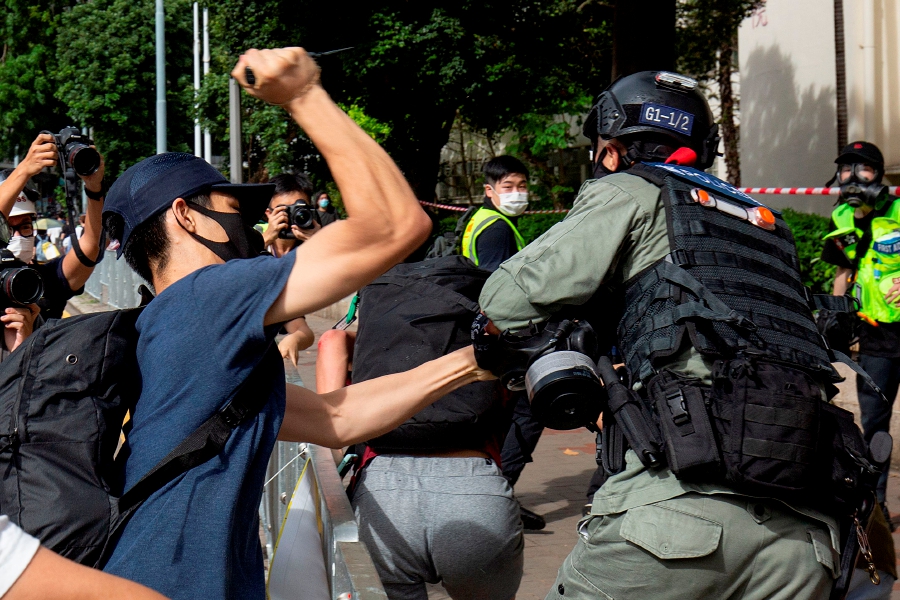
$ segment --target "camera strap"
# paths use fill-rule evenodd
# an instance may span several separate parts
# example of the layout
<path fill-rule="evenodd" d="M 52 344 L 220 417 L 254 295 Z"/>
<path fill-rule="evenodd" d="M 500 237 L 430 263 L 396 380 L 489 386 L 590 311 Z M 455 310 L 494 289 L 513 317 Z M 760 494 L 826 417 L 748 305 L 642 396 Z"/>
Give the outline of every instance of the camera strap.
<path fill-rule="evenodd" d="M 92 260 L 86 256 L 80 246 L 80 243 L 77 234 L 73 231 L 71 239 L 72 239 L 72 247 L 78 260 L 87 268 L 93 268 L 103 260 L 107 241 L 106 231 L 102 229 L 98 243 L 99 250 L 98 255 L 96 260 Z"/>

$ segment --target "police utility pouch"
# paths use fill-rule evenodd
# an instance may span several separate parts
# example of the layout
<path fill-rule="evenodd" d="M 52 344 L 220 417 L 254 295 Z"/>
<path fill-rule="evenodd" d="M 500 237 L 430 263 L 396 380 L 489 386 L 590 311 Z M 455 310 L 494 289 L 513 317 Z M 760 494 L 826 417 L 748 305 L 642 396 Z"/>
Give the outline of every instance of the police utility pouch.
<path fill-rule="evenodd" d="M 702 386 L 699 379 L 680 376 L 667 370 L 663 370 L 649 382 L 649 394 L 658 418 L 665 442 L 665 453 L 669 467 L 679 479 L 717 475 L 720 471 L 722 460 L 707 407 L 708 387 Z"/>
<path fill-rule="evenodd" d="M 740 358 L 732 360 L 717 361 L 714 366 L 714 382 L 711 397 L 711 407 L 722 454 L 725 480 L 737 490 L 755 495 L 765 495 L 785 499 L 795 498 L 809 504 L 816 501 L 814 492 L 821 481 L 831 479 L 824 470 L 831 467 L 826 456 L 832 456 L 831 441 L 822 427 L 823 408 L 827 405 L 823 388 L 811 375 L 799 369 L 778 363 Z"/>

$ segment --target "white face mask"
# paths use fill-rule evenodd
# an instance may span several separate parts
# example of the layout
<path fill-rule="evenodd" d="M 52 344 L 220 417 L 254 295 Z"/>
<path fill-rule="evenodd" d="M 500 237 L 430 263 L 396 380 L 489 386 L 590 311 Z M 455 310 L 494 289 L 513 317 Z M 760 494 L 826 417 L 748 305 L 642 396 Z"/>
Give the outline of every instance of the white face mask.
<path fill-rule="evenodd" d="M 519 216 L 525 211 L 528 205 L 528 192 L 497 193 L 494 189 L 495 194 L 499 197 L 499 206 L 496 207 L 498 211 L 507 216 Z"/>
<path fill-rule="evenodd" d="M 35 239 L 33 235 L 26 237 L 15 235 L 17 236 L 12 237 L 7 247 L 17 259 L 28 265 L 34 256 Z"/>

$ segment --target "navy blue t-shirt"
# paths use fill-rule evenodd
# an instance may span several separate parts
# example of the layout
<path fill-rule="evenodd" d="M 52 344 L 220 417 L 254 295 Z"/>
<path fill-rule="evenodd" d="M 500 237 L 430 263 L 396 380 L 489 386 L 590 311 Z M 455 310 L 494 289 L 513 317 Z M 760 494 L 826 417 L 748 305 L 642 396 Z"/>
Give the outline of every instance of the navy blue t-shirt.
<path fill-rule="evenodd" d="M 267 463 L 283 418 L 285 406 L 285 378 L 282 358 L 272 342 L 281 325 L 263 326 L 265 314 L 283 289 L 295 261 L 293 255 L 279 259 L 267 256 L 206 267 L 183 278 L 161 292 L 144 310 L 137 323 L 139 334 L 137 353 L 142 379 L 142 393 L 134 412 L 125 471 L 126 491 L 209 417 L 225 405 L 231 394 L 252 374 L 251 380 L 241 393 L 262 394 L 270 399 L 259 415 L 234 430 L 222 453 L 173 481 L 152 496 L 136 511 L 104 570 L 151 587 L 173 599 L 265 599 L 263 564 L 259 536 L 258 514 Z"/>

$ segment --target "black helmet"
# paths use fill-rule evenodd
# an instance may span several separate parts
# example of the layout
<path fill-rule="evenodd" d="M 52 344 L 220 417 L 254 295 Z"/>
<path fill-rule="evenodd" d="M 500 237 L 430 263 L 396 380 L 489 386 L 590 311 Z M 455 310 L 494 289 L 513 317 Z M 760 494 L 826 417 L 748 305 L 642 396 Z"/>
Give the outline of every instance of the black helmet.
<path fill-rule="evenodd" d="M 697 89 L 697 82 L 690 78 L 668 71 L 643 71 L 618 79 L 600 94 L 584 124 L 583 133 L 595 145 L 597 136 L 607 140 L 632 134 L 651 133 L 664 136 L 675 141 L 677 145 L 689 147 L 698 154 L 698 168 L 705 169 L 711 166 L 716 155 L 719 138 L 717 125 L 705 98 Z"/>

